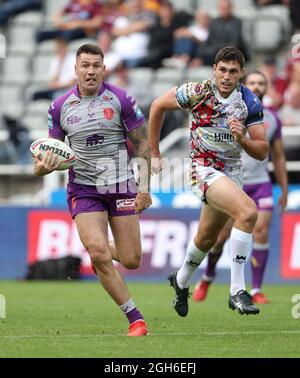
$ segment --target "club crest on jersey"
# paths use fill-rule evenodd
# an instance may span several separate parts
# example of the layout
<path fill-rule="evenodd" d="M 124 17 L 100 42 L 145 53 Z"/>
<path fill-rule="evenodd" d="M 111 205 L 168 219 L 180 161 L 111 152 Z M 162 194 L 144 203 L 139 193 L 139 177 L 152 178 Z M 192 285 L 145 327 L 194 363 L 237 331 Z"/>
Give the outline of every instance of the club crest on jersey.
<path fill-rule="evenodd" d="M 103 112 L 105 119 L 110 120 L 112 120 L 114 116 L 114 110 L 110 108 L 106 107 L 108 108 L 104 108 L 103 111 Z"/>
<path fill-rule="evenodd" d="M 118 212 L 127 211 L 131 211 L 135 210 L 135 200 L 133 199 L 119 199 L 121 200 L 116 200 L 116 207 Z"/>

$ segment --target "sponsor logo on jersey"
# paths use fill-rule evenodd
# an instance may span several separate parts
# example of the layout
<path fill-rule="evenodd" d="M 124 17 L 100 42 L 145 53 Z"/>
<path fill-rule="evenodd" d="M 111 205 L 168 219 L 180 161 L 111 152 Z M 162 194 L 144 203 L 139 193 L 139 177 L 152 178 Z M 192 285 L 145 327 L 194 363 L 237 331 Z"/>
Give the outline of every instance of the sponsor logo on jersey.
<path fill-rule="evenodd" d="M 100 129 L 106 129 L 107 127 L 108 126 L 101 122 L 98 122 L 97 125 Z"/>
<path fill-rule="evenodd" d="M 133 104 L 135 103 L 135 100 L 130 94 L 126 93 L 126 98 L 130 100 L 129 101 Z"/>
<path fill-rule="evenodd" d="M 104 140 L 104 136 L 102 136 L 98 134 L 94 134 L 86 139 L 86 147 L 90 148 L 95 147 L 96 147 L 102 144 Z"/>
<path fill-rule="evenodd" d="M 110 108 L 107 107 L 103 109 L 103 112 L 105 119 L 110 120 L 112 120 L 114 116 L 114 110 Z"/>
<path fill-rule="evenodd" d="M 205 131 L 199 127 L 197 129 L 197 134 L 201 139 L 215 143 L 231 143 L 235 140 L 234 139 L 233 135 L 227 132 L 211 132 Z"/>
<path fill-rule="evenodd" d="M 139 108 L 137 104 L 134 104 L 133 109 L 135 113 L 137 121 L 138 120 L 140 120 L 143 116 L 143 114 L 140 108 Z"/>
<path fill-rule="evenodd" d="M 178 102 L 180 106 L 185 107 L 186 107 L 187 103 L 188 103 L 188 99 L 185 93 L 184 92 L 182 87 L 179 87 L 176 91 L 176 96 L 177 102 Z"/>
<path fill-rule="evenodd" d="M 133 199 L 118 199 L 120 200 L 116 200 L 116 207 L 118 212 L 127 211 L 134 211 L 135 209 L 135 200 Z"/>
<path fill-rule="evenodd" d="M 234 138 L 232 134 L 226 133 L 214 133 L 214 142 L 223 142 L 227 143 L 235 141 L 234 140 Z"/>
<path fill-rule="evenodd" d="M 70 101 L 69 104 L 71 107 L 74 107 L 80 104 L 80 100 L 72 100 L 74 101 Z"/>
<path fill-rule="evenodd" d="M 54 125 L 53 127 L 53 119 L 51 114 L 48 114 L 48 129 L 53 129 Z"/>
<path fill-rule="evenodd" d="M 259 208 L 264 209 L 269 209 L 273 207 L 274 203 L 273 197 L 266 197 L 264 198 L 260 198 L 258 201 Z"/>
<path fill-rule="evenodd" d="M 81 120 L 81 118 L 76 116 L 71 116 L 67 118 L 67 124 L 69 125 L 73 125 L 79 123 Z"/>
<path fill-rule="evenodd" d="M 136 116 L 137 120 L 139 120 L 143 117 L 143 113 L 142 113 L 141 109 L 138 109 L 136 112 Z"/>
<path fill-rule="evenodd" d="M 113 102 L 114 98 L 112 97 L 110 97 L 106 95 L 104 95 L 102 99 L 104 100 L 102 101 Z"/>
<path fill-rule="evenodd" d="M 95 114 L 94 110 L 96 102 L 94 99 L 93 101 L 91 101 L 88 107 L 88 116 L 90 117 L 89 121 L 92 121 L 94 118 Z"/>
<path fill-rule="evenodd" d="M 76 202 L 77 204 L 76 197 L 72 197 L 71 204 L 73 211 L 76 207 Z"/>

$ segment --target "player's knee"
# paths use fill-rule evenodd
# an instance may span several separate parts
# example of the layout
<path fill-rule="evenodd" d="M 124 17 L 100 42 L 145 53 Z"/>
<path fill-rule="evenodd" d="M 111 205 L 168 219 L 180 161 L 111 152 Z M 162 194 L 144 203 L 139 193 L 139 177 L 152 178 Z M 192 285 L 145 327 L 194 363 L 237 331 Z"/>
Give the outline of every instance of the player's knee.
<path fill-rule="evenodd" d="M 256 206 L 252 207 L 248 210 L 248 211 L 246 219 L 248 223 L 249 222 L 254 228 L 254 226 L 256 222 L 258 217 L 258 213 L 256 207 Z"/>
<path fill-rule="evenodd" d="M 217 240 L 214 245 L 215 250 L 220 251 L 222 250 L 225 243 L 230 236 L 230 233 L 228 236 L 223 235 L 219 236 Z"/>
<path fill-rule="evenodd" d="M 227 230 L 222 230 L 218 236 L 218 237 L 214 245 L 215 249 L 219 251 L 220 250 L 222 250 L 225 243 L 230 236 L 231 230 L 232 229 L 225 229 Z"/>
<path fill-rule="evenodd" d="M 242 221 L 243 224 L 252 228 L 254 227 L 257 220 L 258 214 L 256 206 L 254 202 L 252 204 L 251 202 L 243 209 L 241 209 L 239 220 Z"/>
<path fill-rule="evenodd" d="M 136 255 L 125 258 L 127 259 L 122 260 L 122 265 L 127 269 L 138 269 L 140 265 L 141 261 L 141 255 L 136 254 Z"/>
<path fill-rule="evenodd" d="M 210 235 L 204 236 L 203 234 L 200 238 L 197 234 L 194 239 L 194 243 L 197 248 L 202 251 L 205 252 L 209 251 L 215 244 L 217 239 L 217 236 Z"/>
<path fill-rule="evenodd" d="M 88 243 L 85 247 L 91 256 L 92 254 L 95 255 L 102 254 L 107 252 L 108 247 L 103 244 L 97 243 Z"/>
<path fill-rule="evenodd" d="M 86 248 L 90 256 L 91 261 L 93 265 L 99 269 L 104 266 L 111 264 L 111 256 L 108 249 L 103 245 L 104 246 L 97 244 L 91 244 L 87 246 L 86 247 Z"/>
<path fill-rule="evenodd" d="M 268 237 L 269 231 L 268 227 L 263 225 L 264 226 L 260 226 L 257 228 L 255 228 L 254 235 L 254 240 L 258 243 L 267 243 L 268 241 Z"/>

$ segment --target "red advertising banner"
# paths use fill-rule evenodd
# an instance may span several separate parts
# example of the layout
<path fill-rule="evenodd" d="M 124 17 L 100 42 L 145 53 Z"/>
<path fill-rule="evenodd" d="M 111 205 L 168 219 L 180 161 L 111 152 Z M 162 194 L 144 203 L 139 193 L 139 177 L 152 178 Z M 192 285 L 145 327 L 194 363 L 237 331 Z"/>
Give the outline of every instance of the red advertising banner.
<path fill-rule="evenodd" d="M 179 219 L 178 215 L 175 211 L 168 214 L 159 213 L 155 215 L 144 215 L 140 221 L 140 225 L 143 255 L 142 263 L 139 269 L 135 270 L 128 270 L 116 263 L 116 267 L 125 275 L 130 276 L 146 276 L 151 277 L 163 275 L 167 275 L 170 271 L 179 269 L 185 257 L 186 247 L 189 241 L 195 234 L 198 222 L 195 218 L 195 214 L 198 216 L 198 212 L 192 215 L 190 211 L 186 213 Z M 84 275 L 93 275 L 88 254 L 83 247 L 79 237 L 75 223 L 71 218 L 67 211 L 42 210 L 33 210 L 29 212 L 28 221 L 28 263 L 31 264 L 37 261 L 59 258 L 69 255 L 80 257 L 82 261 L 81 266 L 81 273 Z M 228 269 L 230 265 L 229 258 L 225 252 L 219 263 L 219 267 Z M 111 234 L 109 233 L 109 240 L 112 240 Z"/>
<path fill-rule="evenodd" d="M 289 279 L 300 279 L 300 213 L 285 213 L 282 217 L 282 228 L 281 251 L 281 274 L 282 278 Z"/>
<path fill-rule="evenodd" d="M 28 263 L 32 264 L 38 261 L 43 261 L 49 259 L 61 258 L 69 255 L 73 256 L 80 257 L 82 261 L 81 267 L 84 274 L 93 274 L 88 254 L 82 245 L 77 230 L 75 223 L 72 219 L 67 211 L 30 211 L 28 217 Z"/>

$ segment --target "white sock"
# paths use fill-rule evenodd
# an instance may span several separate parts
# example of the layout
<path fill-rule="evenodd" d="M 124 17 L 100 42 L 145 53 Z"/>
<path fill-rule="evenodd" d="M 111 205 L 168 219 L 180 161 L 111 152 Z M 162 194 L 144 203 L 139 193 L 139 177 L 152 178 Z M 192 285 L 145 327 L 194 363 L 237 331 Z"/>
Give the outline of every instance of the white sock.
<path fill-rule="evenodd" d="M 230 243 L 231 267 L 231 281 L 230 294 L 234 295 L 241 290 L 245 290 L 245 286 L 244 269 L 247 258 L 250 253 L 252 241 L 252 234 L 241 231 L 233 227 L 231 232 Z"/>
<path fill-rule="evenodd" d="M 199 266 L 207 254 L 198 249 L 195 245 L 193 239 L 189 244 L 187 248 L 187 252 L 186 257 L 183 264 L 179 270 L 177 274 L 177 281 L 178 285 L 181 289 L 186 288 L 188 288 L 190 280 L 192 276 L 195 271 Z"/>
<path fill-rule="evenodd" d="M 127 302 L 120 306 L 119 307 L 125 314 L 129 313 L 131 311 L 136 308 L 135 304 L 132 298 L 130 298 Z"/>
<path fill-rule="evenodd" d="M 250 295 L 253 296 L 258 293 L 261 293 L 261 289 L 253 289 L 250 291 Z"/>

